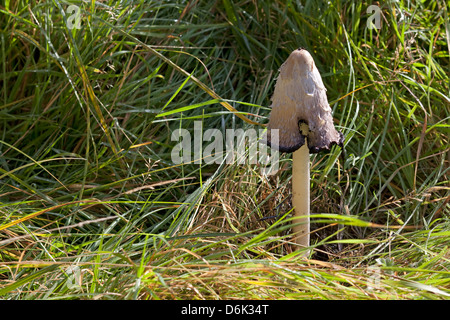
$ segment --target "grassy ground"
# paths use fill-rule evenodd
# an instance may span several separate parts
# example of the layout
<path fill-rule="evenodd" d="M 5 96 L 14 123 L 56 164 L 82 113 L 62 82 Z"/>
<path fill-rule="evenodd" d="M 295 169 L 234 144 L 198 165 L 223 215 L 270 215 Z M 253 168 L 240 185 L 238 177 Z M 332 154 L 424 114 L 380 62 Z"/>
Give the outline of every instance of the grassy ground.
<path fill-rule="evenodd" d="M 450 295 L 450 190 L 449 186 L 450 86 L 450 27 L 447 2 L 390 2 L 381 6 L 380 29 L 367 28 L 369 4 L 338 0 L 327 4 L 314 1 L 143 1 L 31 1 L 6 1 L 0 8 L 0 295 L 6 299 L 416 299 L 448 299 Z M 258 164 L 173 164 L 171 134 L 180 127 L 194 133 L 194 121 L 201 121 L 204 129 L 257 128 L 268 121 L 270 100 L 279 67 L 293 49 L 302 46 L 311 52 L 322 75 L 337 126 L 346 136 L 344 153 L 334 148 L 331 153 L 312 156 L 312 251 L 307 260 L 294 250 L 289 238 L 291 155 L 281 155 L 279 172 L 272 176 L 263 175 Z M 73 19 L 79 9 L 81 20 Z"/>

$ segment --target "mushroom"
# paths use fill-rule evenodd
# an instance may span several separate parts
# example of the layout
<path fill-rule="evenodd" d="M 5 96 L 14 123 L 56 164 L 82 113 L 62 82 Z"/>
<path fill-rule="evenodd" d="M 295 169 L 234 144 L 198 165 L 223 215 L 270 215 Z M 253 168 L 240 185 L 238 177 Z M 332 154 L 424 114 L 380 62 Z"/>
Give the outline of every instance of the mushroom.
<path fill-rule="evenodd" d="M 323 151 L 330 151 L 332 145 L 336 144 L 343 147 L 343 134 L 337 131 L 334 126 L 330 107 L 326 95 L 326 89 L 312 57 L 307 50 L 300 48 L 292 52 L 280 69 L 272 99 L 272 106 L 266 139 L 268 145 L 282 152 L 293 152 L 292 177 L 292 205 L 294 209 L 294 217 L 299 217 L 293 227 L 294 242 L 301 247 L 310 247 L 310 224 L 309 220 L 310 204 L 310 153 L 317 153 Z M 278 129 L 278 143 L 271 141 L 272 131 Z"/>

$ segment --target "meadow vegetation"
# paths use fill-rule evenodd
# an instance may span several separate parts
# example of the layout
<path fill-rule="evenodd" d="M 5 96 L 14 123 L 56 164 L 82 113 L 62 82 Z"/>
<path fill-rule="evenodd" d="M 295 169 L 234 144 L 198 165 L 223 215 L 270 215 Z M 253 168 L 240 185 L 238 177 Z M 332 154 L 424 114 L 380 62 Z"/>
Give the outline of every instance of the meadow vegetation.
<path fill-rule="evenodd" d="M 4 1 L 0 6 L 0 296 L 4 299 L 448 299 L 450 295 L 450 55 L 449 4 L 445 1 L 391 1 L 380 5 L 380 28 L 368 29 L 368 2 L 337 1 L 181 1 L 27 1 Z M 175 143 L 170 136 L 179 128 L 194 130 L 194 121 L 201 121 L 204 129 L 261 129 L 268 121 L 270 100 L 280 65 L 297 47 L 304 47 L 312 54 L 323 78 L 337 128 L 345 134 L 344 150 L 335 147 L 330 153 L 311 156 L 311 254 L 306 259 L 290 240 L 291 209 L 291 154 L 280 155 L 280 170 L 274 175 L 264 175 L 259 164 L 241 164 L 173 163 L 171 153 Z"/>

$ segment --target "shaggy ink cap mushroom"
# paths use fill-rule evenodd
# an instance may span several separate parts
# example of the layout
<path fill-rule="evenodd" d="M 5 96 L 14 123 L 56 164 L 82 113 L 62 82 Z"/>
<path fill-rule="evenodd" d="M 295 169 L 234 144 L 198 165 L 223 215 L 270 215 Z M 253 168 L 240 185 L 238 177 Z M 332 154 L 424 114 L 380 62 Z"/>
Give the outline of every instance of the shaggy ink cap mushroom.
<path fill-rule="evenodd" d="M 334 143 L 342 147 L 344 138 L 342 133 L 336 130 L 333 123 L 332 112 L 327 99 L 326 90 L 319 72 L 310 53 L 306 49 L 300 48 L 292 52 L 280 69 L 272 99 L 272 109 L 268 125 L 267 138 L 267 145 L 282 152 L 294 152 L 305 144 L 305 137 L 310 154 L 322 151 L 329 151 Z M 271 129 L 279 129 L 279 145 L 271 144 Z M 306 123 L 310 129 L 306 132 L 300 130 L 299 123 Z"/>

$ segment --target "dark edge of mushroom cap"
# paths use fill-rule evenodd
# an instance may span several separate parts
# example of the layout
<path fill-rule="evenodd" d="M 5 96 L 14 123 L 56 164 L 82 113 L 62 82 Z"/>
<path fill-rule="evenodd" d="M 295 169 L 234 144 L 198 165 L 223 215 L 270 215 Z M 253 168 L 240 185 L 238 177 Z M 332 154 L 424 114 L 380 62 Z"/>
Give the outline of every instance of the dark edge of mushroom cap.
<path fill-rule="evenodd" d="M 333 145 L 337 145 L 338 146 L 342 149 L 344 149 L 344 142 L 345 138 L 342 132 L 338 131 L 340 138 L 338 142 L 334 142 L 334 141 L 327 147 L 322 148 L 314 147 L 309 147 L 309 152 L 312 154 L 316 153 L 325 152 L 327 153 L 330 152 Z"/>
<path fill-rule="evenodd" d="M 320 147 L 312 146 L 308 146 L 309 152 L 311 154 L 315 154 L 323 152 L 325 153 L 329 153 L 334 145 L 338 146 L 342 149 L 344 149 L 344 145 L 345 137 L 342 133 L 343 132 L 338 131 L 340 137 L 338 142 L 333 141 L 328 147 L 318 148 Z M 290 153 L 294 152 L 300 148 L 305 144 L 305 136 L 300 134 L 301 136 L 301 142 L 295 145 L 287 147 L 282 145 L 276 146 L 277 145 L 272 145 L 270 140 L 266 139 L 263 140 L 268 146 L 282 153 Z"/>

